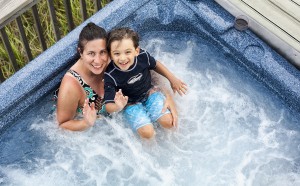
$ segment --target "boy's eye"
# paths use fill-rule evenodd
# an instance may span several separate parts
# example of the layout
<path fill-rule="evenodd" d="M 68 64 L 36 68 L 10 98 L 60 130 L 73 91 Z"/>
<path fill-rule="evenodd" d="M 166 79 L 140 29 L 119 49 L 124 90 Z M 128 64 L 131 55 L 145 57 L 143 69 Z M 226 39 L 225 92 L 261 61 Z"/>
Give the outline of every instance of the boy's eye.
<path fill-rule="evenodd" d="M 88 55 L 94 56 L 96 54 L 93 52 L 89 52 Z"/>
<path fill-rule="evenodd" d="M 112 53 L 116 56 L 118 56 L 120 54 L 118 53 Z"/>

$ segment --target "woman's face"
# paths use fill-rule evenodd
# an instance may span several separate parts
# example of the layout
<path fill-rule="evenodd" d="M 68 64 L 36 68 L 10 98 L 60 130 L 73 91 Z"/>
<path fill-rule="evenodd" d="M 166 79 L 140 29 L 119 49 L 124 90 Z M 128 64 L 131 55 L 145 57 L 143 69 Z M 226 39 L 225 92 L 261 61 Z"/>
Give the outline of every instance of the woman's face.
<path fill-rule="evenodd" d="M 106 47 L 106 41 L 103 39 L 94 39 L 96 40 L 88 41 L 85 45 L 83 51 L 80 55 L 81 55 L 81 59 L 86 67 L 94 74 L 101 74 L 105 69 L 108 63 L 109 58 L 108 53 Z"/>

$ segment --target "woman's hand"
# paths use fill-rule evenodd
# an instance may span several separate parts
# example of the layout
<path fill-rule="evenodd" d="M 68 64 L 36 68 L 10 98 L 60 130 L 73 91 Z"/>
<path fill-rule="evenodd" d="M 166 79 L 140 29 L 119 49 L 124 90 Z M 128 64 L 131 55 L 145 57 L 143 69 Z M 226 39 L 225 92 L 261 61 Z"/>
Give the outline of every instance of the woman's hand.
<path fill-rule="evenodd" d="M 89 103 L 89 99 L 88 98 L 86 99 L 85 100 L 82 112 L 83 112 L 83 116 L 84 120 L 88 126 L 93 126 L 95 123 L 97 116 L 97 112 L 95 108 L 95 103 L 91 103 L 91 105 L 87 104 Z"/>
<path fill-rule="evenodd" d="M 127 105 L 128 101 L 128 96 L 124 96 L 121 89 L 117 92 L 116 93 L 114 100 L 116 105 L 117 105 L 118 109 L 118 111 L 120 111 Z"/>
<path fill-rule="evenodd" d="M 173 118 L 173 122 L 172 123 L 174 127 L 177 127 L 178 123 L 177 125 L 178 119 L 178 115 L 175 103 L 172 97 L 169 93 L 166 93 L 166 99 L 164 103 L 164 108 L 163 106 L 162 113 L 163 113 L 168 109 L 169 109 Z"/>

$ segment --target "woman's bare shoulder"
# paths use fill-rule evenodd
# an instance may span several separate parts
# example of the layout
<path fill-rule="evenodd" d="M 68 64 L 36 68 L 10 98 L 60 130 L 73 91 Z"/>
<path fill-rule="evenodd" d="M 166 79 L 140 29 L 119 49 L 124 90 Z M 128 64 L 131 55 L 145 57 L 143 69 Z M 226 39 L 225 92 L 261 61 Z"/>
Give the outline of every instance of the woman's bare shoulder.
<path fill-rule="evenodd" d="M 82 92 L 82 88 L 78 80 L 73 76 L 69 73 L 67 72 L 64 76 L 61 82 L 59 89 L 60 92 L 72 92 L 72 94 L 80 94 Z"/>

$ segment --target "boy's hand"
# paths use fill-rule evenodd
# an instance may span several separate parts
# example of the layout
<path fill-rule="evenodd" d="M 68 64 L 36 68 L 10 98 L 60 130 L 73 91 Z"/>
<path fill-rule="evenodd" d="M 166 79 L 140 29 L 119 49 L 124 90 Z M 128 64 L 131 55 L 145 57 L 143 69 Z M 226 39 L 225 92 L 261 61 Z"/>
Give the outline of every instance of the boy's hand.
<path fill-rule="evenodd" d="M 128 100 L 128 96 L 124 96 L 121 89 L 117 92 L 116 93 L 115 97 L 114 99 L 115 103 L 119 109 L 118 111 L 121 111 L 127 104 Z"/>
<path fill-rule="evenodd" d="M 171 81 L 171 86 L 172 88 L 174 93 L 177 92 L 178 92 L 180 96 L 181 96 L 187 93 L 187 86 L 184 82 L 177 78 L 173 78 L 175 79 Z"/>
<path fill-rule="evenodd" d="M 164 105 L 162 111 L 162 113 L 165 113 L 167 109 L 169 109 L 171 113 L 173 120 L 172 125 L 175 127 L 177 127 L 178 123 L 178 115 L 175 103 L 173 99 L 168 92 L 166 95 L 166 100 L 164 101 Z"/>

